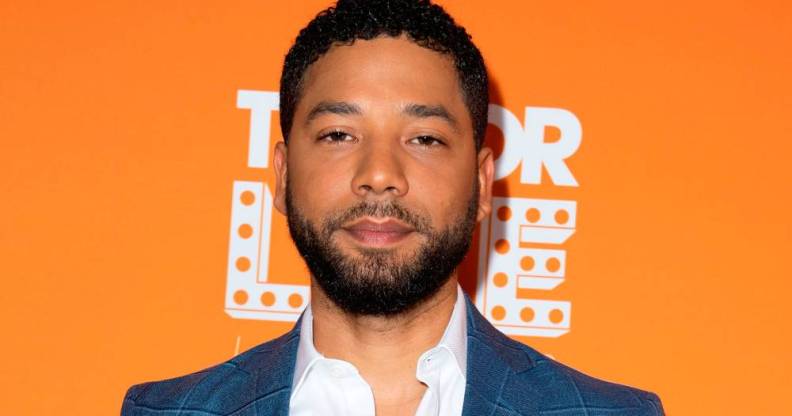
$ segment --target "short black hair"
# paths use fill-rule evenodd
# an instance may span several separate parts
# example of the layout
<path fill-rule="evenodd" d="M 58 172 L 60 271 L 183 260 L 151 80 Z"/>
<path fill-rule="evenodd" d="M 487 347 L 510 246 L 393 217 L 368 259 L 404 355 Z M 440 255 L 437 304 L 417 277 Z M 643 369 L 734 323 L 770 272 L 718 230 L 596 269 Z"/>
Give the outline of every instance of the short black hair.
<path fill-rule="evenodd" d="M 440 6 L 432 3 L 428 0 L 338 0 L 335 6 L 320 12 L 298 35 L 295 42 L 286 55 L 280 82 L 280 123 L 284 139 L 288 144 L 288 136 L 292 126 L 295 109 L 300 98 L 303 78 L 307 69 L 335 44 L 351 45 L 358 39 L 369 40 L 379 36 L 397 37 L 403 35 L 418 45 L 451 57 L 454 62 L 466 106 L 470 113 L 477 150 L 481 148 L 486 130 L 489 99 L 488 92 L 488 78 L 482 55 L 464 28 L 456 24 L 452 17 Z"/>

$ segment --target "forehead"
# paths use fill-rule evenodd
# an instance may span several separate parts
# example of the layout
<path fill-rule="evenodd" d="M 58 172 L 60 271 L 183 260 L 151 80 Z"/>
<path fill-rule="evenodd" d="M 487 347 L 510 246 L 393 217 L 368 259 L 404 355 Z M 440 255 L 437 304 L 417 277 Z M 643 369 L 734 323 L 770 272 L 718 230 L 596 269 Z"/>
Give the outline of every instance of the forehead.
<path fill-rule="evenodd" d="M 330 99 L 339 100 L 351 100 L 360 99 L 373 101 L 361 103 L 365 105 L 386 103 L 401 104 L 408 102 L 447 105 L 451 110 L 461 111 L 468 117 L 455 67 L 451 57 L 418 45 L 404 37 L 383 37 L 367 40 L 356 40 L 352 45 L 335 45 L 305 72 L 298 111 L 313 102 Z"/>

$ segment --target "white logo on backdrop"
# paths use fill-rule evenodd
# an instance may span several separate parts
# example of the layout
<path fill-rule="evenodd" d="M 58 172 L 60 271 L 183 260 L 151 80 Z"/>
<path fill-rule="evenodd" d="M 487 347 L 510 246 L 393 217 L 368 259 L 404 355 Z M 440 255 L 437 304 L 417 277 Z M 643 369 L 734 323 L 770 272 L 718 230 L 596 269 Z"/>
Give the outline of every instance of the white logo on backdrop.
<path fill-rule="evenodd" d="M 309 299 L 309 289 L 307 285 L 276 283 L 270 282 L 269 269 L 273 204 L 271 191 L 265 182 L 234 181 L 225 307 L 228 314 L 235 318 L 277 321 L 296 321 Z M 248 157 L 248 166 L 254 168 L 267 168 L 269 159 L 271 117 L 279 108 L 278 92 L 239 90 L 237 97 L 237 108 L 251 110 Z"/>
<path fill-rule="evenodd" d="M 494 197 L 492 216 L 482 221 L 481 227 L 476 305 L 494 325 L 507 334 L 547 337 L 556 337 L 570 331 L 571 302 L 563 300 L 541 300 L 521 297 L 521 289 L 551 291 L 564 281 L 567 257 L 561 246 L 575 231 L 577 209 L 575 201 L 532 199 L 516 197 Z M 279 321 L 295 321 L 309 299 L 308 285 L 273 283 L 268 276 L 270 253 L 270 233 L 272 221 L 272 193 L 265 182 L 234 181 L 228 269 L 225 302 L 226 312 L 234 318 Z M 565 162 L 579 147 L 582 134 L 580 123 L 574 114 L 564 109 L 536 107 L 526 107 L 524 125 L 506 108 L 491 104 L 489 110 L 489 121 L 503 132 L 504 148 L 496 163 L 495 179 L 503 179 L 520 167 L 520 182 L 528 184 L 540 184 L 543 166 L 555 186 L 579 186 Z M 269 158 L 271 117 L 278 109 L 278 92 L 239 90 L 237 97 L 237 108 L 251 110 L 247 167 L 267 169 Z M 546 126 L 557 128 L 562 133 L 558 140 L 548 143 L 543 140 Z"/>

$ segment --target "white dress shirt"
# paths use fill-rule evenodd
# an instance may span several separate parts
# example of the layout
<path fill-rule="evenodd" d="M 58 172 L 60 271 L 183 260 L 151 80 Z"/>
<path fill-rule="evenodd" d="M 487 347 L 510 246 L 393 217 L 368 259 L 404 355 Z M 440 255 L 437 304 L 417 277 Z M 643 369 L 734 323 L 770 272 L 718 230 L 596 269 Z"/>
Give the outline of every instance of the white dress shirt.
<path fill-rule="evenodd" d="M 291 416 L 323 415 L 332 416 L 375 416 L 375 407 L 373 392 L 367 382 L 363 379 L 354 365 L 342 360 L 326 358 L 316 350 L 313 341 L 313 320 L 310 304 L 306 309 L 301 322 L 301 332 L 297 354 L 289 410 Z M 458 285 L 455 306 L 440 342 L 434 347 L 422 354 L 417 363 L 416 378 L 427 386 L 415 416 L 461 415 L 465 389 L 467 349 L 466 305 L 463 293 Z"/>

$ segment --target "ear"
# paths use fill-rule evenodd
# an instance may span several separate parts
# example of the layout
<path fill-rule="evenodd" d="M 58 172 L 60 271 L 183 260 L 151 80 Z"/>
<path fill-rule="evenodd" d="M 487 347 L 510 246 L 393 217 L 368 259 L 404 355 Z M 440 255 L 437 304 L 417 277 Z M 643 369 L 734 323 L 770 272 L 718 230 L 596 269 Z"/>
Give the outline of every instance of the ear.
<path fill-rule="evenodd" d="M 284 215 L 287 215 L 286 202 L 287 168 L 287 146 L 282 140 L 275 144 L 273 162 L 276 180 L 275 187 L 275 192 L 273 200 L 273 204 L 278 211 Z"/>
<path fill-rule="evenodd" d="M 482 147 L 478 154 L 477 161 L 478 165 L 479 199 L 477 221 L 480 221 L 491 213 L 492 205 L 492 186 L 494 175 L 494 159 L 492 150 L 488 147 Z"/>

